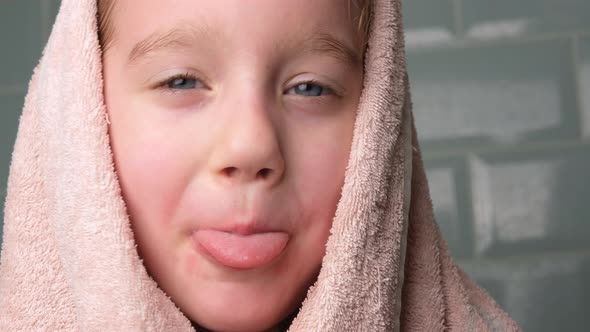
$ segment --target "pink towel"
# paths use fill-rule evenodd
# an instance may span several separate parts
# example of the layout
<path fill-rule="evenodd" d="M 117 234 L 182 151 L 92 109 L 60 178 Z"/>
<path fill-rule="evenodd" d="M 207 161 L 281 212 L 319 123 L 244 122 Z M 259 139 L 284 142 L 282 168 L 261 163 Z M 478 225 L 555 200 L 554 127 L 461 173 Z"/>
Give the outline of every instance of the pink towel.
<path fill-rule="evenodd" d="M 32 78 L 21 119 L 10 170 L 0 266 L 0 331 L 194 331 L 192 324 L 149 276 L 137 252 L 125 205 L 114 169 L 102 90 L 101 59 L 96 26 L 96 0 L 63 0 L 58 17 L 40 63 Z M 320 274 L 288 331 L 518 331 L 518 327 L 485 292 L 469 280 L 452 261 L 434 219 L 427 183 L 413 126 L 405 59 L 399 0 L 375 0 L 366 64 L 365 84 L 355 125 L 353 143 L 341 199 L 338 205 Z"/>

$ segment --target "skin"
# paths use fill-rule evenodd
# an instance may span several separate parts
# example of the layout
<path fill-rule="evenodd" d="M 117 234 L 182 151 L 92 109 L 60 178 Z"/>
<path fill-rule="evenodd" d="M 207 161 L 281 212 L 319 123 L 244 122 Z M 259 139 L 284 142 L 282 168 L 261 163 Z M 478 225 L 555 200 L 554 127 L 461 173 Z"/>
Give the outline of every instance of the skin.
<path fill-rule="evenodd" d="M 140 255 L 149 273 L 187 317 L 202 327 L 216 331 L 270 331 L 298 308 L 318 273 L 343 183 L 350 150 L 355 117 L 362 86 L 362 60 L 357 40 L 356 7 L 350 13 L 341 0 L 253 1 L 231 0 L 118 0 L 113 15 L 114 39 L 104 57 L 105 97 L 111 123 L 110 135 L 116 166 Z M 290 238 L 282 254 L 269 264 L 255 269 L 234 269 L 217 264 L 197 249 L 192 241 L 194 230 L 227 226 L 232 224 L 266 227 L 287 232 Z M 348 48 L 350 54 L 343 54 L 311 38 L 329 35 Z M 172 29 L 176 31 L 155 49 L 147 51 L 145 39 L 166 33 Z"/>

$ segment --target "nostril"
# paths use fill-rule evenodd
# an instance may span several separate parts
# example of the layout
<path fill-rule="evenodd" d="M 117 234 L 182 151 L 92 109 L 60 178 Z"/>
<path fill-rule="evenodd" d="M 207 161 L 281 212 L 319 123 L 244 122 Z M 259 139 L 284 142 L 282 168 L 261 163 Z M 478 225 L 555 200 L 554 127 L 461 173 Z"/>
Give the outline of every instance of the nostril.
<path fill-rule="evenodd" d="M 268 168 L 264 168 L 260 170 L 259 170 L 257 174 L 257 178 L 260 178 L 265 179 L 269 177 L 271 175 L 272 171 L 272 170 Z"/>
<path fill-rule="evenodd" d="M 222 170 L 222 172 L 223 174 L 229 177 L 233 176 L 237 172 L 237 168 L 235 167 L 227 167 Z"/>

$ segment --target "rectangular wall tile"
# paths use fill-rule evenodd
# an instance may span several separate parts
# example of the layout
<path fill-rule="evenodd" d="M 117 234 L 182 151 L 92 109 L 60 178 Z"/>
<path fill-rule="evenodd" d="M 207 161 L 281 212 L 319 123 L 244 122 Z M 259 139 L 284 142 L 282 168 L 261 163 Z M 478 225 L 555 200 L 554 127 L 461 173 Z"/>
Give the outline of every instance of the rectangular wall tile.
<path fill-rule="evenodd" d="M 0 67 L 2 75 L 0 75 L 0 86 L 5 86 L 24 85 L 28 82 L 33 71 L 33 69 L 41 55 L 41 51 L 43 46 L 43 29 L 41 21 L 41 8 L 39 0 L 17 0 L 13 1 L 2 1 L 0 4 L 0 39 L 2 46 L 0 53 Z"/>
<path fill-rule="evenodd" d="M 590 138 L 590 34 L 580 38 L 579 45 L 579 62 L 580 67 L 578 71 L 579 79 L 579 85 L 578 92 L 580 97 L 581 103 L 583 122 L 583 133 L 586 138 Z"/>
<path fill-rule="evenodd" d="M 496 45 L 477 48 L 462 48 L 439 50 L 422 54 L 415 54 L 408 58 L 409 69 L 417 128 L 425 148 L 489 144 L 503 144 L 527 141 L 545 141 L 578 136 L 578 117 L 570 40 L 552 40 L 519 44 Z"/>
<path fill-rule="evenodd" d="M 425 160 L 425 165 L 427 169 L 427 175 L 436 221 L 440 228 L 443 236 L 449 246 L 452 256 L 456 258 L 470 257 L 472 255 L 470 218 L 471 218 L 469 197 L 467 192 L 468 186 L 466 180 L 468 176 L 466 169 L 466 162 L 462 159 L 444 159 L 442 160 Z"/>
<path fill-rule="evenodd" d="M 404 33 L 405 31 L 407 49 L 412 50 L 418 48 L 440 45 L 448 43 L 455 39 L 455 35 L 453 11 L 453 0 L 403 0 Z"/>
<path fill-rule="evenodd" d="M 474 209 L 473 234 L 477 254 L 488 256 L 509 256 L 516 253 L 520 255 L 555 250 L 588 248 L 588 240 L 590 236 L 590 210 L 587 205 L 590 195 L 590 178 L 587 173 L 590 168 L 590 145 L 574 148 L 546 149 L 541 151 L 529 152 L 496 153 L 474 157 L 471 162 L 472 188 Z"/>
<path fill-rule="evenodd" d="M 511 0 L 468 0 L 463 2 L 463 19 L 467 33 L 470 37 L 485 38 L 510 37 L 554 32 L 575 31 L 582 29 L 590 29 L 590 2 L 586 0 L 521 0 L 517 1 Z"/>
<path fill-rule="evenodd" d="M 559 254 L 498 261 L 484 261 L 476 263 L 462 263 L 461 267 L 494 297 L 501 307 L 505 309 L 524 331 L 546 332 L 563 331 L 584 331 L 590 324 L 590 317 L 588 310 L 590 306 L 590 253 L 584 254 L 573 254 Z"/>

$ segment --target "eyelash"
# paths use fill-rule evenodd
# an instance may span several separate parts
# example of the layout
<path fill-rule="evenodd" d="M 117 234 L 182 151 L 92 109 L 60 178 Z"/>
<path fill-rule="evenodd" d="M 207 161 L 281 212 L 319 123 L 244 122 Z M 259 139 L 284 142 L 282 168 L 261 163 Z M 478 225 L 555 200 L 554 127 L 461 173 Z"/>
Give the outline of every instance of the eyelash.
<path fill-rule="evenodd" d="M 185 89 L 187 90 L 169 88 L 168 85 L 172 82 L 179 79 L 190 80 L 194 80 L 200 82 L 203 86 L 207 86 L 196 76 L 188 72 L 180 73 L 167 78 L 157 84 L 156 88 L 165 90 L 166 92 L 173 93 L 180 93 L 192 90 L 193 89 Z M 284 91 L 285 94 L 290 90 L 300 85 L 306 84 L 315 85 L 320 87 L 326 91 L 327 95 L 337 95 L 334 90 L 330 87 L 318 81 L 313 79 L 308 80 L 299 82 L 291 86 Z M 326 95 L 322 95 L 314 97 L 315 98 L 326 97 Z M 304 97 L 306 96 L 296 95 L 300 97 Z"/>
<path fill-rule="evenodd" d="M 324 90 L 326 91 L 327 95 L 335 95 L 335 94 L 334 90 L 330 87 L 316 80 L 312 79 L 304 81 L 300 82 L 299 82 L 293 85 L 284 91 L 286 92 L 300 85 L 306 84 L 311 85 L 316 85 L 320 87 Z M 320 95 L 322 96 L 313 97 L 315 98 L 326 97 L 326 95 Z"/>
<path fill-rule="evenodd" d="M 173 93 L 182 92 L 184 91 L 181 89 L 173 89 L 168 87 L 168 84 L 178 79 L 193 80 L 200 82 L 201 84 L 205 86 L 205 84 L 198 78 L 194 75 L 190 73 L 186 72 L 187 73 L 180 73 L 167 78 L 157 84 L 156 88 L 164 89 L 165 90 Z"/>

